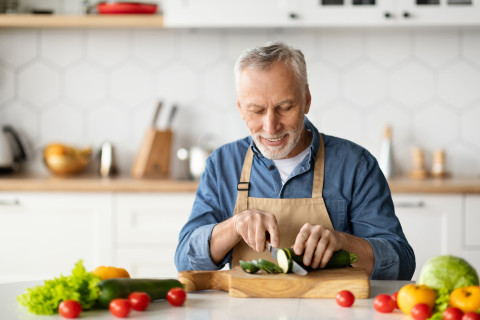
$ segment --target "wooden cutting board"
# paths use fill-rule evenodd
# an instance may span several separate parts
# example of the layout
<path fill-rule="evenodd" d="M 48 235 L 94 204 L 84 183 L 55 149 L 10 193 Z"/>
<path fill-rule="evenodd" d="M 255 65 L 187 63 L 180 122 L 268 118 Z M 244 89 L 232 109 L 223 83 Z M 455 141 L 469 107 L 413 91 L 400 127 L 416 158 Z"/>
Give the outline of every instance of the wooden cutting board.
<path fill-rule="evenodd" d="M 370 292 L 370 284 L 369 277 L 364 269 L 356 268 L 327 269 L 310 272 L 305 276 L 301 276 L 294 274 L 268 274 L 261 272 L 254 274 L 249 274 L 245 272 L 239 267 L 230 270 L 220 271 L 185 271 L 179 272 L 178 280 L 184 284 L 187 292 L 206 290 L 216 290 L 227 291 L 233 297 L 289 298 L 334 298 L 339 291 L 344 290 L 349 290 L 353 293 L 355 297 L 360 299 L 369 298 Z"/>

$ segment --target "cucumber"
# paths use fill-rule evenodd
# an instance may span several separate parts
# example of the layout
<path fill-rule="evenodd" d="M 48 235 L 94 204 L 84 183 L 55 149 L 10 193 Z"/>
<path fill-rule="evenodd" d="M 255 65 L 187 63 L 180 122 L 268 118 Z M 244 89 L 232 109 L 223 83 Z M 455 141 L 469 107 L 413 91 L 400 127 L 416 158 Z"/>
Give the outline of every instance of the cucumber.
<path fill-rule="evenodd" d="M 292 261 L 295 261 L 303 267 L 312 270 L 312 268 L 306 267 L 303 263 L 303 255 L 296 255 L 293 250 L 293 248 L 284 248 L 278 250 L 277 256 L 277 260 L 284 273 L 288 273 L 292 271 Z M 335 251 L 327 264 L 324 268 L 341 268 L 349 266 L 354 263 L 358 260 L 358 256 L 345 250 L 341 249 L 342 250 Z"/>
<path fill-rule="evenodd" d="M 252 260 L 252 263 L 261 270 L 267 273 L 271 273 L 271 274 L 275 273 L 279 273 L 283 272 L 282 268 L 274 263 L 271 262 L 263 259 L 258 259 L 260 260 Z"/>
<path fill-rule="evenodd" d="M 248 273 L 252 274 L 256 273 L 259 269 L 252 261 L 247 261 L 239 260 L 239 264 L 244 271 Z"/>
<path fill-rule="evenodd" d="M 97 301 L 97 305 L 101 308 L 107 308 L 112 300 L 118 298 L 127 298 L 129 294 L 135 291 L 145 292 L 150 296 L 151 300 L 165 299 L 168 291 L 172 288 L 177 287 L 183 287 L 182 283 L 174 279 L 142 279 L 120 278 L 105 279 L 99 283 L 100 295 Z"/>

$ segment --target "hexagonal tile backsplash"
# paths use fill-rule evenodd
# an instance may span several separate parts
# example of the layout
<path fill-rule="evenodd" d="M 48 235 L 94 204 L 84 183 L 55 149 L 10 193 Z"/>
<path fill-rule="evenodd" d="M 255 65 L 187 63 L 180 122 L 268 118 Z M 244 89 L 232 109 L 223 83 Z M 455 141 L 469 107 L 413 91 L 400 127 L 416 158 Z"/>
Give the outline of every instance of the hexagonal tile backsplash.
<path fill-rule="evenodd" d="M 480 30 L 411 30 L 395 29 L 378 31 L 369 29 L 359 30 L 286 29 L 178 30 L 160 29 L 138 30 L 79 29 L 73 30 L 0 30 L 0 125 L 10 124 L 18 130 L 32 152 L 31 160 L 26 167 L 28 171 L 41 173 L 45 170 L 41 162 L 41 150 L 48 142 L 59 141 L 80 146 L 88 145 L 98 150 L 102 142 L 108 140 L 116 145 L 119 170 L 128 174 L 145 131 L 151 125 L 154 109 L 159 100 L 164 100 L 164 113 L 175 103 L 180 108 L 172 125 L 175 133 L 174 151 L 181 146 L 191 146 L 207 139 L 216 146 L 249 134 L 238 114 L 234 92 L 233 63 L 242 49 L 275 39 L 286 41 L 305 51 L 313 103 L 308 117 L 325 133 L 351 139 L 367 148 L 377 157 L 383 129 L 389 123 L 393 129 L 393 145 L 400 169 L 406 172 L 411 168 L 411 148 L 422 147 L 429 154 L 439 147 L 447 151 L 447 167 L 457 176 L 480 175 Z M 185 177 L 184 167 L 177 163 L 172 166 L 172 177 Z M 159 122 L 165 126 L 167 116 L 162 113 Z"/>

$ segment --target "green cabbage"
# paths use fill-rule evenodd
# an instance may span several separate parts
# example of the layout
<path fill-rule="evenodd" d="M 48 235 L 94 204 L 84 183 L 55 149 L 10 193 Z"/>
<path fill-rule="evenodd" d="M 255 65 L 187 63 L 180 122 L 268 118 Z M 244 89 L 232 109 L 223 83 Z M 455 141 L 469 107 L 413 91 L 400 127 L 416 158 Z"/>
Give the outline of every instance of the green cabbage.
<path fill-rule="evenodd" d="M 86 310 L 93 307 L 100 293 L 98 283 L 102 280 L 91 272 L 86 271 L 83 265 L 83 261 L 79 260 L 75 265 L 70 276 L 61 276 L 52 280 L 46 280 L 43 286 L 38 286 L 31 288 L 27 288 L 24 294 L 17 296 L 17 301 L 22 305 L 28 308 L 30 312 L 40 315 L 50 315 L 58 312 L 58 306 L 62 301 L 71 299 L 77 301 L 82 305 L 82 309 Z"/>
<path fill-rule="evenodd" d="M 435 290 L 437 295 L 435 310 L 437 312 L 443 312 L 448 306 L 449 296 L 452 291 L 457 288 L 475 285 L 479 285 L 479 280 L 477 272 L 468 262 L 461 258 L 449 255 L 444 255 L 431 258 L 423 265 L 417 283 L 425 285 Z"/>

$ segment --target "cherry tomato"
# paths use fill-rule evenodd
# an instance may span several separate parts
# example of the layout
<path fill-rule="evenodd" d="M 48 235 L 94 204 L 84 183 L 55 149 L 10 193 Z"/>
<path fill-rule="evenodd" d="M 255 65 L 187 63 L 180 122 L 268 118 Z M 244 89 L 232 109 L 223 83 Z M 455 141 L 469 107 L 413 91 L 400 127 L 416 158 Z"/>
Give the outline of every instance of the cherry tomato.
<path fill-rule="evenodd" d="M 462 320 L 480 320 L 480 314 L 476 312 L 471 311 L 466 313 L 465 313 L 462 318 Z"/>
<path fill-rule="evenodd" d="M 395 307 L 396 309 L 400 308 L 398 306 L 397 300 L 398 292 L 399 291 L 395 292 L 391 295 L 392 299 L 395 303 Z"/>
<path fill-rule="evenodd" d="M 346 307 L 350 307 L 353 305 L 355 298 L 353 294 L 349 291 L 347 290 L 343 290 L 339 292 L 338 292 L 336 296 L 336 301 L 339 306 Z"/>
<path fill-rule="evenodd" d="M 419 304 L 414 305 L 411 310 L 411 315 L 413 319 L 418 320 L 424 320 L 430 318 L 432 315 L 432 311 L 430 307 L 426 304 L 422 303 L 417 303 Z"/>
<path fill-rule="evenodd" d="M 143 311 L 147 308 L 151 301 L 150 297 L 147 293 L 143 292 L 132 292 L 128 297 L 129 303 L 130 301 L 131 308 L 137 311 Z"/>
<path fill-rule="evenodd" d="M 167 299 L 169 303 L 173 306 L 182 306 L 186 299 L 186 293 L 183 289 L 183 288 L 178 287 L 170 289 L 167 293 Z"/>
<path fill-rule="evenodd" d="M 58 310 L 59 313 L 62 317 L 70 319 L 78 317 L 82 310 L 81 304 L 77 301 L 73 300 L 65 300 L 60 303 Z"/>
<path fill-rule="evenodd" d="M 118 298 L 112 300 L 109 305 L 109 309 L 112 314 L 117 317 L 122 318 L 123 318 L 127 317 L 130 312 L 131 308 L 130 303 L 128 299 Z"/>
<path fill-rule="evenodd" d="M 442 319 L 445 320 L 461 320 L 463 315 L 463 313 L 460 309 L 453 307 L 448 307 L 442 314 Z"/>
<path fill-rule="evenodd" d="M 374 307 L 376 311 L 383 313 L 390 313 L 394 310 L 395 306 L 395 303 L 390 295 L 384 294 L 379 294 L 379 295 L 375 297 L 373 304 Z"/>

